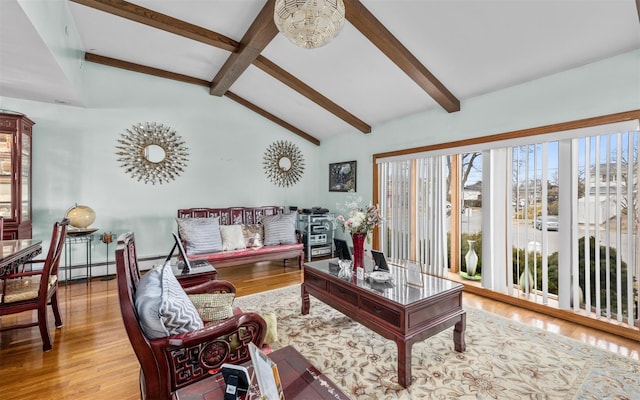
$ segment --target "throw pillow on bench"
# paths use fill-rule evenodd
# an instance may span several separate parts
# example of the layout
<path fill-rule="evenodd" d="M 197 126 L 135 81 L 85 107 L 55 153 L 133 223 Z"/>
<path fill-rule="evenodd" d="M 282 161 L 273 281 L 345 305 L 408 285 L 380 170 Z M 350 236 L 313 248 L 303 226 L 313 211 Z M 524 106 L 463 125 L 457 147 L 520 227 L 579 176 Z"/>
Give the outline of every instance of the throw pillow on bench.
<path fill-rule="evenodd" d="M 181 238 L 186 241 L 187 254 L 202 254 L 241 249 L 268 246 L 275 246 L 283 244 L 297 244 L 295 229 L 296 214 L 278 214 L 269 216 L 264 216 L 261 224 L 243 225 L 219 225 L 219 218 L 176 218 Z"/>

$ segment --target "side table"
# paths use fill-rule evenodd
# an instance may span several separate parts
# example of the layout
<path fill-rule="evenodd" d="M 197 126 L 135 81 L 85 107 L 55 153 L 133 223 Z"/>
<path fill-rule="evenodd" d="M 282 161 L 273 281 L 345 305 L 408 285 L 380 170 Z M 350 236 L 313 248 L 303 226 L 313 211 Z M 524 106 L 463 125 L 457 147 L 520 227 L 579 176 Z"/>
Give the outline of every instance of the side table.
<path fill-rule="evenodd" d="M 194 286 L 208 281 L 217 279 L 217 271 L 214 266 L 208 263 L 202 266 L 194 267 L 187 271 L 181 267 L 185 264 L 180 263 L 178 264 L 172 264 L 172 269 L 174 274 L 183 288 Z"/>
<path fill-rule="evenodd" d="M 82 268 L 82 265 L 74 266 L 72 264 L 72 251 L 74 246 L 79 245 L 84 245 L 85 247 L 86 262 L 84 266 L 86 269 L 86 275 L 81 278 L 86 278 L 87 284 L 91 278 L 92 256 L 92 243 L 94 238 L 94 234 L 83 234 L 81 235 L 67 235 L 65 239 L 65 284 L 69 282 L 73 277 L 71 273 L 71 269 Z"/>
<path fill-rule="evenodd" d="M 349 400 L 350 398 L 327 377 L 314 366 L 292 346 L 287 346 L 268 355 L 277 365 L 283 389 L 285 400 L 307 400 L 311 399 L 318 400 L 326 399 L 339 400 Z M 172 400 L 200 400 L 223 399 L 226 387 L 223 376 L 219 373 L 180 389 L 172 395 Z M 255 379 L 253 379 L 249 394 L 244 396 L 244 400 L 256 400 L 260 398 Z M 250 376 L 254 376 L 250 362 L 243 364 L 249 371 Z"/>

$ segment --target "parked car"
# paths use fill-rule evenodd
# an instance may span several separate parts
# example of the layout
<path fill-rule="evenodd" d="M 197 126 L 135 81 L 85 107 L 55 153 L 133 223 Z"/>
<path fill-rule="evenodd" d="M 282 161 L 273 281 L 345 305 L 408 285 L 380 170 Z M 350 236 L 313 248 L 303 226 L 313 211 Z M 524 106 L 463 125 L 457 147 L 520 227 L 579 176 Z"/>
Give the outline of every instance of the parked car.
<path fill-rule="evenodd" d="M 547 216 L 546 218 L 546 222 L 547 230 L 550 231 L 558 231 L 559 221 L 557 216 Z M 543 220 L 542 216 L 540 216 L 536 218 L 535 223 L 535 228 L 539 230 L 542 230 Z"/>

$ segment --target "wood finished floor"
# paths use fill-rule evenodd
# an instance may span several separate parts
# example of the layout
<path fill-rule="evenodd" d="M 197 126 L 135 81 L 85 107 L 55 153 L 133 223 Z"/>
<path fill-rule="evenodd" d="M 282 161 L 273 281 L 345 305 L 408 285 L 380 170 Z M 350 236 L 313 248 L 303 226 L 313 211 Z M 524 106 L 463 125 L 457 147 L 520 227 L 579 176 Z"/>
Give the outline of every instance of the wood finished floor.
<path fill-rule="evenodd" d="M 64 325 L 61 329 L 54 329 L 52 312 L 49 312 L 50 329 L 54 346 L 52 352 L 42 353 L 42 344 L 37 327 L 0 333 L 0 399 L 139 399 L 138 364 L 123 327 L 118 303 L 115 280 L 105 281 L 95 279 L 88 284 L 83 283 L 63 284 L 59 287 L 61 311 Z M 638 360 L 640 359 L 640 343 L 507 305 L 471 294 L 464 293 L 465 304 L 559 334 Z M 265 263 L 221 269 L 218 276 L 234 283 L 240 296 L 301 283 L 301 272 L 292 266 L 283 268 L 281 263 Z M 6 324 L 35 320 L 35 314 L 24 313 L 18 317 L 3 317 L 0 322 Z"/>

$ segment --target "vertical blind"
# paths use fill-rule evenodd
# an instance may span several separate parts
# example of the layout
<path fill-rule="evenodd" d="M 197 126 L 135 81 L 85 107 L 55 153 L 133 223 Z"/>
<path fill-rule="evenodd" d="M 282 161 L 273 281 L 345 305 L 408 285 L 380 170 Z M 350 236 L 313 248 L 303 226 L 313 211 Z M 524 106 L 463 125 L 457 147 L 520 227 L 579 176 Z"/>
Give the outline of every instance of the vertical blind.
<path fill-rule="evenodd" d="M 418 263 L 424 272 L 443 276 L 448 269 L 446 226 L 446 168 L 444 155 L 410 160 L 403 160 L 383 162 L 378 164 L 379 171 L 380 205 L 384 213 L 385 223 L 381 232 L 382 249 L 392 262 L 402 264 L 409 260 Z"/>
<path fill-rule="evenodd" d="M 572 135 L 567 133 L 538 137 L 539 142 L 520 144 L 505 143 L 502 147 L 492 144 L 492 149 L 501 149 L 509 155 L 506 175 L 482 169 L 483 184 L 490 187 L 501 182 L 491 182 L 492 177 L 512 178 L 499 193 L 505 196 L 506 211 L 483 204 L 482 219 L 499 218 L 506 231 L 505 235 L 483 237 L 483 246 L 496 251 L 486 252 L 492 256 L 502 254 L 506 261 L 483 264 L 483 274 L 493 268 L 508 268 L 508 273 L 493 274 L 508 279 L 507 292 L 545 304 L 552 303 L 560 307 L 631 325 L 637 323 L 639 303 L 638 297 L 640 268 L 640 214 L 638 208 L 638 185 L 640 166 L 638 160 L 639 134 L 634 130 L 605 134 Z M 385 224 L 380 231 L 382 249 L 392 261 L 400 263 L 409 260 L 419 263 L 425 272 L 441 275 L 448 273 L 447 219 L 446 214 L 447 178 L 446 157 L 455 153 L 414 154 L 413 158 L 378 160 L 380 208 L 385 212 Z M 557 235 L 549 229 L 557 217 Z M 498 218 L 496 210 L 504 214 Z"/>

